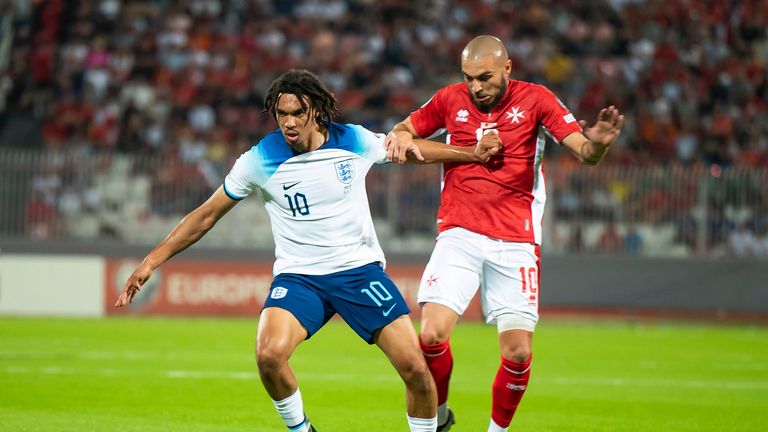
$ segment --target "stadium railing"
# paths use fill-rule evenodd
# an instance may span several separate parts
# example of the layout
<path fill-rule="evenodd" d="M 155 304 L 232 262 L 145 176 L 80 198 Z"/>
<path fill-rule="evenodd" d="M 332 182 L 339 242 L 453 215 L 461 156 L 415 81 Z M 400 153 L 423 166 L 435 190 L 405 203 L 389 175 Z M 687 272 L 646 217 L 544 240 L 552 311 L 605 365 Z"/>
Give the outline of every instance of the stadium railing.
<path fill-rule="evenodd" d="M 546 161 L 548 199 L 544 220 L 545 252 L 552 254 L 589 253 L 668 257 L 713 256 L 768 256 L 768 172 L 759 169 L 710 166 L 619 166 L 606 164 L 588 168 L 568 162 Z M 204 201 L 220 184 L 230 166 L 202 159 L 190 160 L 174 157 L 68 152 L 54 153 L 2 150 L 0 154 L 0 238 L 19 240 L 113 241 L 118 244 L 153 245 L 163 238 L 182 216 Z M 379 238 L 387 252 L 427 253 L 434 243 L 436 209 L 440 201 L 440 166 L 374 166 L 368 176 L 368 194 Z M 264 207 L 257 195 L 237 206 L 201 243 L 201 247 L 212 246 L 271 250 L 271 231 Z"/>

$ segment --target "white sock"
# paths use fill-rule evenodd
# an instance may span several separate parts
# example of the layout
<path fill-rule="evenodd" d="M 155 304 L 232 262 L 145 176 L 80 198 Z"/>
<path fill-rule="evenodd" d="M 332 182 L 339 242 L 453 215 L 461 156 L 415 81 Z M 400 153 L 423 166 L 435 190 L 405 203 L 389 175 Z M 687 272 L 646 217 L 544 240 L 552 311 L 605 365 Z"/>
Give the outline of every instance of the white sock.
<path fill-rule="evenodd" d="M 490 423 L 487 432 L 506 432 L 507 428 L 502 427 L 498 425 L 491 418 Z"/>
<path fill-rule="evenodd" d="M 407 420 L 410 428 L 410 432 L 435 432 L 437 428 L 437 417 L 427 419 L 421 418 L 416 418 L 407 416 Z"/>
<path fill-rule="evenodd" d="M 273 403 L 278 413 L 288 428 L 290 430 L 294 432 L 309 432 L 309 423 L 304 413 L 303 404 L 300 391 L 297 387 L 296 392 L 290 396 L 282 400 L 278 401 L 273 400 Z"/>
<path fill-rule="evenodd" d="M 438 425 L 443 425 L 448 419 L 448 408 L 447 402 L 437 407 L 437 413 Z"/>

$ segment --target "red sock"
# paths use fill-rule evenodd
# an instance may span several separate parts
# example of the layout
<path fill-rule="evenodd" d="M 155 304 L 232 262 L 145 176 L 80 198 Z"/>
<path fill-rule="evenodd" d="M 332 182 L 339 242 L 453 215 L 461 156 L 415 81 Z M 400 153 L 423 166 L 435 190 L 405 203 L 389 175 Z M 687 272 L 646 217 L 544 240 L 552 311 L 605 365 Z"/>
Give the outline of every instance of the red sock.
<path fill-rule="evenodd" d="M 453 360 L 449 340 L 442 343 L 429 345 L 419 340 L 422 352 L 436 384 L 438 400 L 437 401 L 438 405 L 444 404 L 447 400 L 449 383 L 453 364 Z"/>
<path fill-rule="evenodd" d="M 502 427 L 508 427 L 528 385 L 530 374 L 531 356 L 525 363 L 518 363 L 507 360 L 502 357 L 501 361 L 501 365 L 494 380 L 492 390 L 492 418 L 495 423 Z"/>

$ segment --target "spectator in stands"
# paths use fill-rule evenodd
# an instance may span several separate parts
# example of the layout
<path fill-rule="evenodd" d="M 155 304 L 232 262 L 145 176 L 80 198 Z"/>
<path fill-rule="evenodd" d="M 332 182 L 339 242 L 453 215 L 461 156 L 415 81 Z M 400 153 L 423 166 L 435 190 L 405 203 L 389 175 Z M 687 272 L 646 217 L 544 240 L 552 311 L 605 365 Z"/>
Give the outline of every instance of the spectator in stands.
<path fill-rule="evenodd" d="M 545 83 L 584 119 L 608 99 L 622 107 L 627 118 L 622 139 L 603 164 L 670 167 L 679 163 L 695 169 L 702 165 L 768 168 L 768 3 L 754 0 L 694 2 L 688 0 L 584 2 L 490 1 L 470 3 L 457 0 L 434 1 L 428 9 L 408 0 L 378 2 L 342 0 L 253 1 L 193 0 L 181 1 L 0 1 L 4 8 L 13 7 L 11 34 L 0 41 L 0 136 L 11 136 L 0 147 L 11 145 L 55 151 L 123 152 L 173 158 L 229 160 L 242 151 L 242 145 L 222 145 L 223 137 L 260 137 L 272 127 L 257 107 L 270 80 L 280 71 L 296 66 L 314 68 L 348 109 L 344 120 L 362 124 L 374 130 L 388 130 L 405 108 L 425 101 L 442 83 L 456 80 L 454 60 L 479 27 L 502 37 L 515 64 L 515 79 Z M 628 186 L 624 200 L 637 203 L 628 213 L 636 221 L 678 225 L 678 240 L 696 251 L 696 223 L 703 224 L 719 246 L 725 244 L 727 234 L 690 214 L 691 209 L 673 201 L 675 192 L 662 183 Z M 614 214 L 614 190 L 589 191 L 587 179 L 575 178 L 565 187 L 554 188 L 555 216 L 570 223 L 600 221 Z M 43 124 L 42 139 L 28 133 L 3 134 L 15 125 L 11 117 L 22 117 L 37 130 L 37 121 Z M 190 125 L 199 133 L 183 151 L 179 139 Z M 679 193 L 691 200 L 698 197 L 695 187 Z M 154 178 L 159 190 L 167 187 L 163 179 Z M 216 161 L 213 166 L 220 170 L 227 165 Z M 3 23 L 12 15 L 2 13 Z"/>
<path fill-rule="evenodd" d="M 759 255 L 760 251 L 760 246 L 758 240 L 752 230 L 751 230 L 747 221 L 743 221 L 732 231 L 728 234 L 728 242 L 729 252 L 735 256 L 740 257 Z"/>
<path fill-rule="evenodd" d="M 597 246 L 597 251 L 601 253 L 614 254 L 623 250 L 622 238 L 613 219 L 611 217 L 598 237 Z"/>
<path fill-rule="evenodd" d="M 39 191 L 33 191 L 29 201 L 27 202 L 25 210 L 25 226 L 26 232 L 31 238 L 38 239 L 45 239 L 55 237 L 56 210 L 55 206 L 46 200 L 45 195 Z"/>
<path fill-rule="evenodd" d="M 514 57 L 520 79 L 538 81 L 546 79 L 555 92 L 580 109 L 579 118 L 609 98 L 620 102 L 640 126 L 636 135 L 627 135 L 627 148 L 641 153 L 655 147 L 655 163 L 676 159 L 686 163 L 702 159 L 721 164 L 732 163 L 734 153 L 751 155 L 751 160 L 760 160 L 754 153 L 763 129 L 740 126 L 734 119 L 744 119 L 746 125 L 767 117 L 768 12 L 764 2 L 739 2 L 728 10 L 729 20 L 722 17 L 726 8 L 714 13 L 706 4 L 671 0 L 663 3 L 611 2 L 612 9 L 585 3 L 554 2 L 545 7 L 531 0 L 510 4 L 493 2 L 470 8 L 460 1 L 446 1 L 425 9 L 405 0 L 376 3 L 347 1 L 260 3 L 259 9 L 250 9 L 240 1 L 198 0 L 183 2 L 80 2 L 77 8 L 67 9 L 60 0 L 34 3 L 31 11 L 36 23 L 29 38 L 19 31 L 13 48 L 27 50 L 31 79 L 23 84 L 27 93 L 54 86 L 45 96 L 55 106 L 46 117 L 54 117 L 55 107 L 66 102 L 57 87 L 66 81 L 79 99 L 83 88 L 98 100 L 112 84 L 124 85 L 136 97 L 121 97 L 121 114 L 130 101 L 141 112 L 159 87 L 174 83 L 173 107 L 185 111 L 195 105 L 198 96 L 216 89 L 217 99 L 228 100 L 236 92 L 255 101 L 272 74 L 298 63 L 318 69 L 347 106 L 360 106 L 348 116 L 377 129 L 385 129 L 384 120 L 402 113 L 389 111 L 408 106 L 433 92 L 436 84 L 453 75 L 451 63 L 476 26 L 499 30 Z M 189 116 L 209 129 L 222 121 L 210 113 L 210 103 L 205 103 Z M 258 75 L 258 89 L 248 85 L 248 76 Z M 691 127 L 692 120 L 705 119 L 702 128 Z M 147 117 L 139 121 L 140 130 L 152 122 Z M 324 23 L 324 30 L 315 30 L 317 21 Z M 123 146 L 127 150 L 138 150 L 137 146 Z"/>
<path fill-rule="evenodd" d="M 627 227 L 626 232 L 623 237 L 623 242 L 624 250 L 630 255 L 636 255 L 640 254 L 643 248 L 643 244 L 644 242 L 642 236 L 634 223 L 630 222 Z"/>

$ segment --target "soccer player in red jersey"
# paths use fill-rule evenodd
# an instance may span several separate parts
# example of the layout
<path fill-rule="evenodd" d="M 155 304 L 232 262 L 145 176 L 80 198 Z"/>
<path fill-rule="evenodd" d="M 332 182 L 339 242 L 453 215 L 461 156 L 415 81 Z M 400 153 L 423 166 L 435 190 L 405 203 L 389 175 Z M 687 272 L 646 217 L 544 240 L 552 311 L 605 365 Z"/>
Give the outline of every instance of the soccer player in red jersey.
<path fill-rule="evenodd" d="M 461 63 L 464 82 L 443 87 L 424 105 L 394 127 L 387 137 L 388 158 L 403 163 L 407 157 L 421 157 L 412 142 L 413 138 L 428 137 L 446 129 L 449 143 L 456 146 L 475 146 L 480 141 L 499 140 L 503 149 L 486 164 L 445 163 L 441 203 L 437 218 L 439 236 L 421 282 L 417 301 L 422 305 L 421 347 L 437 386 L 438 396 L 438 431 L 448 431 L 454 422 L 453 412 L 447 406 L 448 387 L 453 363 L 449 340 L 457 321 L 479 288 L 486 319 L 497 324 L 501 351 L 501 362 L 492 387 L 492 411 L 488 432 L 506 431 L 529 382 L 532 356 L 532 337 L 538 318 L 541 224 L 546 196 L 542 162 L 547 132 L 583 163 L 594 166 L 602 159 L 621 132 L 623 117 L 614 106 L 600 110 L 595 126 L 587 128 L 585 122 L 579 123 L 562 102 L 544 86 L 510 79 L 511 64 L 504 46 L 498 38 L 486 35 L 475 38 L 463 49 Z"/>

